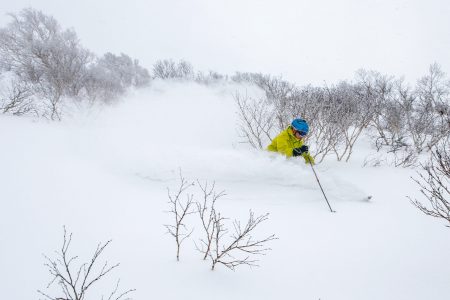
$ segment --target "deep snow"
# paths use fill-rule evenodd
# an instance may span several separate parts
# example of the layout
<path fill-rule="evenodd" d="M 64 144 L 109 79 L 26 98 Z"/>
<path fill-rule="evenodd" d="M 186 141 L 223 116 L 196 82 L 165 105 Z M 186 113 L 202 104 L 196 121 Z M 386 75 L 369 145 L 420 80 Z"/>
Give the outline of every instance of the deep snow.
<path fill-rule="evenodd" d="M 0 283 L 3 299 L 40 299 L 36 289 L 53 292 L 44 288 L 51 278 L 43 265 L 42 252 L 52 257 L 62 242 L 63 224 L 74 234 L 71 251 L 83 260 L 89 259 L 99 241 L 114 240 L 103 256 L 110 262 L 121 262 L 121 266 L 98 288 L 107 295 L 115 279 L 120 277 L 123 288 L 136 288 L 133 299 L 436 299 L 448 299 L 450 292 L 450 269 L 447 262 L 450 249 L 450 232 L 442 222 L 424 215 L 411 205 L 406 196 L 421 197 L 416 185 L 409 177 L 416 175 L 414 170 L 388 167 L 362 168 L 363 159 L 372 151 L 367 140 L 362 138 L 350 162 L 342 163 L 329 160 L 315 167 L 335 213 L 330 213 L 310 168 L 301 161 L 291 160 L 261 151 L 256 151 L 241 143 L 236 130 L 237 116 L 232 94 L 239 88 L 256 95 L 260 91 L 240 86 L 218 86 L 209 88 L 193 84 L 155 82 L 149 89 L 134 93 L 119 103 L 108 107 L 76 112 L 61 122 L 48 122 L 0 115 L 0 266 Z M 271 216 L 254 235 L 262 237 L 274 232 L 279 239 L 270 243 L 271 251 L 260 259 L 260 268 L 239 268 L 233 272 L 221 266 L 211 272 L 209 262 L 203 262 L 190 239 L 182 246 L 181 261 L 176 263 L 174 242 L 162 226 L 171 221 L 167 212 L 167 188 L 176 189 L 179 169 L 188 180 L 215 181 L 217 190 L 226 190 L 227 196 L 220 200 L 219 207 L 227 217 L 244 220 L 251 208 L 257 215 L 269 212 Z M 194 236 L 200 235 L 200 228 L 195 228 Z M 372 201 L 363 201 L 369 195 L 373 195 Z"/>

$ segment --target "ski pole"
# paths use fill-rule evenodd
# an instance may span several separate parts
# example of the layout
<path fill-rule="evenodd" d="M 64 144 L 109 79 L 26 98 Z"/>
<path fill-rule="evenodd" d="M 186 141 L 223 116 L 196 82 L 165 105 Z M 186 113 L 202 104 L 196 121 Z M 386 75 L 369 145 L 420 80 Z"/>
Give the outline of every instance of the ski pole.
<path fill-rule="evenodd" d="M 335 211 L 331 208 L 331 207 L 329 202 L 325 194 L 318 177 L 316 173 L 312 163 L 310 161 L 309 165 L 310 164 L 315 176 L 321 190 L 329 207 L 331 212 L 337 212 Z"/>

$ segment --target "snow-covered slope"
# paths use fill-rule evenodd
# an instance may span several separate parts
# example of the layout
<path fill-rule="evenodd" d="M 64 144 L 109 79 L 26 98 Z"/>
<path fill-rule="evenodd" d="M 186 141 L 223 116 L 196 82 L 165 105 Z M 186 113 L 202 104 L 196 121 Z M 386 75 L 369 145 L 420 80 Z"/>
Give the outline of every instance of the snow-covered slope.
<path fill-rule="evenodd" d="M 370 150 L 362 139 L 350 163 L 325 162 L 316 168 L 331 204 L 337 213 L 330 213 L 310 168 L 301 161 L 289 160 L 263 152 L 253 150 L 239 142 L 233 92 L 240 87 L 222 86 L 211 88 L 190 84 L 169 84 L 159 82 L 113 106 L 85 114 L 77 113 L 59 123 L 0 116 L 0 279 L 3 299 L 39 299 L 38 289 L 44 290 L 51 278 L 44 266 L 43 253 L 53 256 L 54 250 L 61 248 L 63 227 L 74 233 L 71 251 L 83 260 L 90 258 L 98 242 L 114 239 L 104 256 L 110 263 L 121 261 L 121 266 L 97 288 L 106 295 L 114 283 L 114 278 L 120 277 L 123 288 L 136 288 L 133 299 L 433 299 L 447 299 L 450 292 L 450 271 L 447 258 L 450 251 L 450 232 L 441 222 L 425 216 L 412 206 L 406 196 L 419 197 L 417 188 L 410 178 L 415 171 L 388 167 L 362 168 L 362 161 Z M 269 219 L 254 234 L 263 237 L 274 232 L 279 239 L 270 243 L 271 251 L 260 260 L 260 268 L 250 269 L 244 266 L 233 272 L 220 266 L 214 272 L 196 250 L 192 240 L 187 240 L 182 248 L 180 263 L 175 261 L 175 244 L 162 225 L 169 223 L 167 188 L 177 189 L 179 169 L 188 180 L 215 181 L 217 190 L 225 190 L 227 194 L 217 205 L 227 217 L 245 220 L 250 208 L 257 214 L 270 213 Z M 193 235 L 194 240 L 201 233 L 198 226 Z M 363 201 L 367 195 L 373 195 L 372 201 Z M 246 88 L 249 93 L 259 92 Z"/>

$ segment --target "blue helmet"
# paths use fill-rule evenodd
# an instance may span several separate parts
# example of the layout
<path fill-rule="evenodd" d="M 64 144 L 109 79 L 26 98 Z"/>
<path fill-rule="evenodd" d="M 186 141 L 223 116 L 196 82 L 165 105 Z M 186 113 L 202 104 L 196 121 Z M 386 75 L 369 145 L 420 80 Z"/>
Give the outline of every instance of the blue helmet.
<path fill-rule="evenodd" d="M 301 119 L 294 119 L 291 124 L 291 125 L 295 130 L 304 132 L 306 135 L 309 131 L 309 126 L 307 122 L 305 120 Z"/>

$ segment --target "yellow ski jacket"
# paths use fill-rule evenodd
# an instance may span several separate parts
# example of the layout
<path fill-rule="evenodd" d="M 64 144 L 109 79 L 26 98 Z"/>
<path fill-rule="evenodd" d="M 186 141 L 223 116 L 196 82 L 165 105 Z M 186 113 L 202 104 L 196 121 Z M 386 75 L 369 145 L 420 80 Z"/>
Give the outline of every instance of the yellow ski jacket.
<path fill-rule="evenodd" d="M 271 144 L 266 148 L 269 151 L 277 152 L 282 154 L 289 158 L 293 156 L 293 149 L 301 147 L 304 143 L 303 139 L 300 140 L 295 137 L 291 126 L 289 126 L 284 130 L 272 140 Z M 308 153 L 303 153 L 302 155 L 304 158 L 306 163 L 310 162 L 314 164 L 314 160 L 312 156 Z"/>

